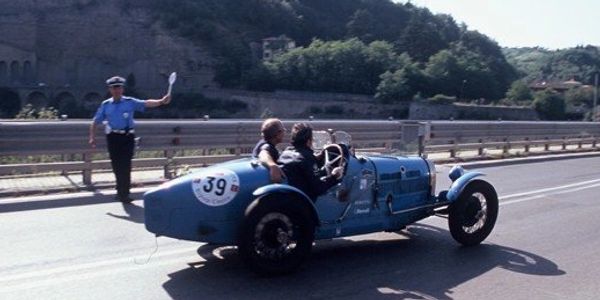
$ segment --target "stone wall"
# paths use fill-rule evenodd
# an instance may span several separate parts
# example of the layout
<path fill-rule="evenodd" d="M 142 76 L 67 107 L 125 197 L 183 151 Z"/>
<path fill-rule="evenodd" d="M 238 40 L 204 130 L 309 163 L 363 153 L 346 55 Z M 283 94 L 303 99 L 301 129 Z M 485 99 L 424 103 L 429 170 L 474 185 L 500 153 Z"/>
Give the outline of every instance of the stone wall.
<path fill-rule="evenodd" d="M 449 119 L 464 120 L 540 120 L 534 109 L 523 107 L 488 106 L 486 105 L 463 105 L 459 104 L 445 105 L 439 105 L 416 102 L 410 103 L 409 115 L 409 119 L 418 120 L 449 120 Z"/>
<path fill-rule="evenodd" d="M 152 98 L 160 96 L 166 91 L 166 80 L 172 71 L 178 71 L 177 86 L 184 90 L 199 91 L 204 88 L 217 87 L 213 80 L 214 58 L 206 49 L 163 29 L 145 10 L 137 9 L 124 10 L 122 0 L 22 0 L 16 1 L 0 0 L 0 87 L 9 88 L 21 94 L 21 90 L 42 86 L 46 90 L 69 89 L 80 94 L 97 93 L 102 95 L 106 93 L 104 82 L 106 78 L 115 75 L 126 77 L 131 74 L 135 75 L 137 89 Z M 46 94 L 47 99 L 53 95 Z"/>
<path fill-rule="evenodd" d="M 241 101 L 248 105 L 248 113 L 246 117 L 254 118 L 261 117 L 265 111 L 269 111 L 275 116 L 285 118 L 305 118 L 311 116 L 317 118 L 354 119 L 386 119 L 390 117 L 397 119 L 406 118 L 408 114 L 408 105 L 384 105 L 376 102 L 372 96 L 365 95 L 291 91 L 281 90 L 273 92 L 255 92 L 239 90 L 209 89 L 204 91 L 204 95 L 209 98 Z"/>

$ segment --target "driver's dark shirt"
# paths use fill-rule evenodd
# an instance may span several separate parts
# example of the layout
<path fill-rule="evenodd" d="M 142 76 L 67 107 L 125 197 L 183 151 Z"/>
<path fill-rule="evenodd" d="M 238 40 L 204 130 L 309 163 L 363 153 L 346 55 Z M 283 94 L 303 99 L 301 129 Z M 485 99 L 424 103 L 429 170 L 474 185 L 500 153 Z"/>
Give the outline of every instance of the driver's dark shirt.
<path fill-rule="evenodd" d="M 279 152 L 274 145 L 273 145 L 269 143 L 263 139 L 261 139 L 256 145 L 253 150 L 252 158 L 258 158 L 260 153 L 262 150 L 266 150 L 274 161 L 277 161 L 279 157 Z"/>
<path fill-rule="evenodd" d="M 286 175 L 288 180 L 288 183 L 304 192 L 314 203 L 319 195 L 323 194 L 330 188 L 340 182 L 335 177 L 329 176 L 322 180 L 320 178 L 320 171 L 318 167 L 317 160 L 313 154 L 313 150 L 307 147 L 288 147 L 281 155 L 278 162 L 283 165 L 282 169 Z"/>

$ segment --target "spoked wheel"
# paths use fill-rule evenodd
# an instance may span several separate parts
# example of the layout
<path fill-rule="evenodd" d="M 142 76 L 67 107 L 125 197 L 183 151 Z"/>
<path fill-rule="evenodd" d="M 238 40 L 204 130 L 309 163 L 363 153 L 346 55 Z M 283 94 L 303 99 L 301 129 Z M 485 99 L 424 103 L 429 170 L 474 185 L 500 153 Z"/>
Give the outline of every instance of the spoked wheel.
<path fill-rule="evenodd" d="M 457 200 L 449 206 L 449 215 L 448 219 L 450 231 L 453 238 L 458 242 L 466 246 L 471 246 L 479 244 L 490 234 L 496 222 L 498 211 L 498 198 L 495 189 L 488 182 L 481 180 L 475 180 L 467 185 Z"/>
<path fill-rule="evenodd" d="M 252 270 L 262 275 L 279 275 L 289 273 L 298 268 L 309 255 L 314 239 L 314 225 L 306 208 L 293 201 L 287 201 L 283 199 L 268 199 L 251 209 L 247 214 L 239 245 L 239 251 L 243 261 L 249 265 Z"/>

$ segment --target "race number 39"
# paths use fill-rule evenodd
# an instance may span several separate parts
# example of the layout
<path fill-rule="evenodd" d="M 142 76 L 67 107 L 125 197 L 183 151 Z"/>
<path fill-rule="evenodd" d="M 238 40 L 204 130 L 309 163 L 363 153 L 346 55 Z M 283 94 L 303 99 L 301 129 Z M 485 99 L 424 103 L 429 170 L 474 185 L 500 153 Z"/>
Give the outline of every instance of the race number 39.
<path fill-rule="evenodd" d="M 239 178 L 234 172 L 224 169 L 217 169 L 203 172 L 200 173 L 195 176 L 192 181 L 192 189 L 196 197 L 200 202 L 209 206 L 221 206 L 230 202 L 237 194 L 239 190 Z"/>

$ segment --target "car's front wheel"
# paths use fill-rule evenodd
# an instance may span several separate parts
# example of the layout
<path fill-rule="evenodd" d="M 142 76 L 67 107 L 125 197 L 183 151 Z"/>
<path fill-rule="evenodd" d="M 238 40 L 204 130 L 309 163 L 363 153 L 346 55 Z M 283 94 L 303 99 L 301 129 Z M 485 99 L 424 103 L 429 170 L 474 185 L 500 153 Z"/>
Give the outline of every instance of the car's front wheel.
<path fill-rule="evenodd" d="M 272 198 L 270 199 L 263 199 L 246 213 L 238 247 L 242 259 L 254 271 L 262 275 L 279 275 L 289 273 L 297 269 L 310 253 L 314 239 L 315 226 L 308 209 L 298 200 Z"/>
<path fill-rule="evenodd" d="M 449 227 L 452 237 L 458 242 L 466 246 L 473 246 L 481 243 L 491 232 L 496 222 L 498 211 L 498 199 L 497 194 L 492 185 L 485 181 L 481 180 L 474 180 L 468 184 L 460 195 L 458 199 L 449 206 L 449 218 L 448 216 Z"/>

